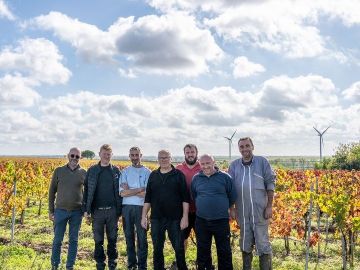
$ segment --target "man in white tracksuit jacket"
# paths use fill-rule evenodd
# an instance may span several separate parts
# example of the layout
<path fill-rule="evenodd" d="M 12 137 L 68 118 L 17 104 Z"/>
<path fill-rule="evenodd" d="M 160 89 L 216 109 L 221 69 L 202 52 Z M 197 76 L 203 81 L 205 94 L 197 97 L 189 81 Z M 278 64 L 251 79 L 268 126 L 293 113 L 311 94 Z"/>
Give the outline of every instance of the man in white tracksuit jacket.
<path fill-rule="evenodd" d="M 255 244 L 256 255 L 259 255 L 260 267 L 261 270 L 271 270 L 272 266 L 271 257 L 272 251 L 268 232 L 269 220 L 272 216 L 272 207 L 275 185 L 275 175 L 268 161 L 263 157 L 253 155 L 254 147 L 251 138 L 248 137 L 239 139 L 238 145 L 242 158 L 233 161 L 230 166 L 229 171 L 230 176 L 234 179 L 236 190 L 238 195 L 232 216 L 236 218 L 241 230 L 240 247 L 242 251 L 243 261 L 243 270 L 251 270 L 252 258 L 252 251 Z"/>

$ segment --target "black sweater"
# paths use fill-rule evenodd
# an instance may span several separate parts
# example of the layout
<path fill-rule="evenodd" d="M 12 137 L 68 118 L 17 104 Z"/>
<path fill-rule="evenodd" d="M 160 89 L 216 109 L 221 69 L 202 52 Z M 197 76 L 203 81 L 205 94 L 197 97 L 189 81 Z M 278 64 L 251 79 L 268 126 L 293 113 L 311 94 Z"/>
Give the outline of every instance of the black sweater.
<path fill-rule="evenodd" d="M 172 170 L 166 174 L 162 174 L 159 169 L 155 170 L 150 174 L 147 186 L 145 199 L 145 203 L 151 203 L 151 219 L 167 218 L 176 220 L 177 219 L 181 219 L 183 214 L 183 202 L 189 203 L 190 199 L 186 184 L 185 176 L 180 170 L 176 169 L 172 165 Z"/>

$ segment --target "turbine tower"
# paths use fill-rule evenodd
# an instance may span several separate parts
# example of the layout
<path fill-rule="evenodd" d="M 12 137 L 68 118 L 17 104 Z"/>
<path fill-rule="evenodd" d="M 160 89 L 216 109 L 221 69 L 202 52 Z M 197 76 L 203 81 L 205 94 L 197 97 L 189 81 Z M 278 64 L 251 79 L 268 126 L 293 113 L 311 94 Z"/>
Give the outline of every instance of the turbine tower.
<path fill-rule="evenodd" d="M 329 125 L 323 132 L 321 132 L 317 129 L 314 127 L 313 127 L 316 132 L 317 132 L 319 137 L 320 137 L 320 163 L 322 160 L 322 154 L 323 140 L 323 136 L 325 133 L 330 127 Z"/>
<path fill-rule="evenodd" d="M 228 140 L 229 148 L 229 163 L 231 160 L 231 150 L 232 140 L 237 130 L 236 129 L 230 138 L 229 137 L 225 137 L 224 135 L 224 138 Z"/>

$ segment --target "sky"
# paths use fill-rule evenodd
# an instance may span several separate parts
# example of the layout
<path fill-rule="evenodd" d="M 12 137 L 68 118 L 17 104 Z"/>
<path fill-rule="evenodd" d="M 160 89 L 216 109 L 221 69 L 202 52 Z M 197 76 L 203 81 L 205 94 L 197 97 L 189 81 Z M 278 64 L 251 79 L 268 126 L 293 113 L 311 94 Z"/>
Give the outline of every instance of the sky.
<path fill-rule="evenodd" d="M 228 142 L 224 137 L 233 135 L 232 155 L 238 155 L 236 143 L 239 138 L 249 136 L 254 140 L 255 154 L 270 156 L 290 156 L 319 155 L 319 138 L 313 127 L 321 131 L 330 126 L 324 136 L 324 155 L 331 155 L 340 143 L 358 142 L 360 137 L 360 0 L 348 0 L 143 0 L 72 1 L 68 0 L 0 0 L 0 155 L 53 155 L 66 153 L 71 146 L 97 151 L 103 143 L 111 143 L 115 155 L 126 155 L 132 145 L 140 146 L 144 155 L 156 155 L 159 149 L 168 149 L 175 155 L 181 155 L 185 143 L 196 143 L 201 154 L 228 155 Z"/>

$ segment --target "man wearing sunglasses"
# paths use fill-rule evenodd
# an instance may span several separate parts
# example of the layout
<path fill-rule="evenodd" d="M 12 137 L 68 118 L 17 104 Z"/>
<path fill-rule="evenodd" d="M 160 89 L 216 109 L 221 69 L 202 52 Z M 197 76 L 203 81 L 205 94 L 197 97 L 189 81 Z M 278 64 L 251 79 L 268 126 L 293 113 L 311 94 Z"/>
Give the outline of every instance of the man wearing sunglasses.
<path fill-rule="evenodd" d="M 71 148 L 67 156 L 69 161 L 66 165 L 56 168 L 53 174 L 49 190 L 49 219 L 53 221 L 54 229 L 54 235 L 51 258 L 52 270 L 59 270 L 61 248 L 67 224 L 69 224 L 69 244 L 66 265 L 66 270 L 72 270 L 76 259 L 78 242 L 78 234 L 80 229 L 82 218 L 82 210 L 81 210 L 83 194 L 83 189 L 86 173 L 84 169 L 79 166 L 79 161 L 81 153 L 79 148 Z"/>

